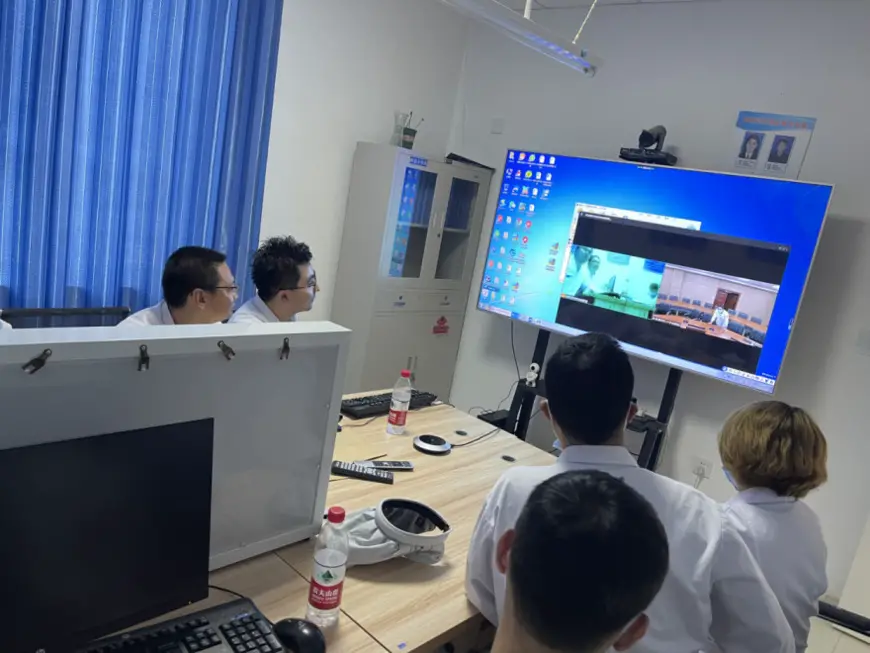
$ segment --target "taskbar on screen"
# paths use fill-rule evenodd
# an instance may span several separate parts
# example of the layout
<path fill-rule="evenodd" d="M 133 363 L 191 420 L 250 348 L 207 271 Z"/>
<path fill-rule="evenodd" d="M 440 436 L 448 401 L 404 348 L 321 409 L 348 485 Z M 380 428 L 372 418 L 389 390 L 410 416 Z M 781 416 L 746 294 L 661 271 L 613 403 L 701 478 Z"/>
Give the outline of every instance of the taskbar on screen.
<path fill-rule="evenodd" d="M 621 343 L 626 352 L 647 360 L 712 378 L 717 379 L 764 393 L 773 394 L 776 380 L 731 368 L 725 367 L 718 369 L 702 365 L 636 346 L 629 343 Z M 549 322 L 507 310 L 481 303 L 477 306 L 481 310 L 539 327 L 548 331 L 558 333 L 569 337 L 584 334 L 582 330 L 556 323 Z"/>

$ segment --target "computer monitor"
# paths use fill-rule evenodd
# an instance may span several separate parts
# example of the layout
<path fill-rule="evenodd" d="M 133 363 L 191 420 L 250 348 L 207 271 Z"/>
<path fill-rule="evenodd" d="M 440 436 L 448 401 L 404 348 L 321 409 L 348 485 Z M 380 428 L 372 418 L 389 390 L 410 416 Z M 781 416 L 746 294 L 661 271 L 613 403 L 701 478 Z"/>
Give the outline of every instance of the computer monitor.
<path fill-rule="evenodd" d="M 106 435 L 0 450 L 0 610 L 4 616 L 0 634 L 0 652 L 68 651 L 104 635 L 207 597 L 211 511 L 213 420 L 207 419 Z"/>
<path fill-rule="evenodd" d="M 822 229 L 833 188 L 829 185 L 511 150 L 507 153 L 477 308 L 567 335 L 593 331 L 607 332 L 620 340 L 629 353 L 671 366 L 770 393 L 774 391 Z"/>

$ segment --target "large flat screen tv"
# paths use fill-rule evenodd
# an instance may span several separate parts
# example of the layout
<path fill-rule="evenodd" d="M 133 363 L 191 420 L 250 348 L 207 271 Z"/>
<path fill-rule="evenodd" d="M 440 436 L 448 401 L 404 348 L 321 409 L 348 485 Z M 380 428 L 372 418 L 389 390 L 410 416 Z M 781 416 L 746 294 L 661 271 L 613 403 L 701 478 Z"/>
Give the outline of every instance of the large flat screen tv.
<path fill-rule="evenodd" d="M 674 367 L 769 393 L 774 391 L 834 188 L 828 185 L 510 150 L 507 155 L 478 301 L 478 308 L 569 336 L 592 331 L 606 332 L 620 340 L 629 353 Z"/>

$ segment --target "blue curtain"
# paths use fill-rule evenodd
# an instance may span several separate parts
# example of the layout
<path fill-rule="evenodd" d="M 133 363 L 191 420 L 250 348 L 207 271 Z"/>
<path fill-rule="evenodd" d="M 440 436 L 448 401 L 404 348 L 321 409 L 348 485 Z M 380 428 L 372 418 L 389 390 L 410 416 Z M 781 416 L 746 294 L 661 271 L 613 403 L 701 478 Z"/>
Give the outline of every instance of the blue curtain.
<path fill-rule="evenodd" d="M 0 5 L 0 307 L 92 307 L 124 305 L 137 309 L 159 301 L 162 264 L 175 247 L 187 244 L 205 245 L 226 252 L 245 295 L 249 295 L 249 258 L 257 245 L 283 0 L 1 0 Z"/>

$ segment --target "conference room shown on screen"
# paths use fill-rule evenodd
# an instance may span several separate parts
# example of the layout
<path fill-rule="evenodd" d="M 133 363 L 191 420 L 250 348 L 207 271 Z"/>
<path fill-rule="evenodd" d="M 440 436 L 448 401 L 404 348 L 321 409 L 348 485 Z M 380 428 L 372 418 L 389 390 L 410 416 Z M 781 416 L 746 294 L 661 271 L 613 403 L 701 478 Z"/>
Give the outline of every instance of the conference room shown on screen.
<path fill-rule="evenodd" d="M 619 339 L 629 352 L 672 366 L 768 392 L 774 390 L 832 192 L 831 186 L 509 150 L 477 307 L 568 335 L 601 330 Z"/>

